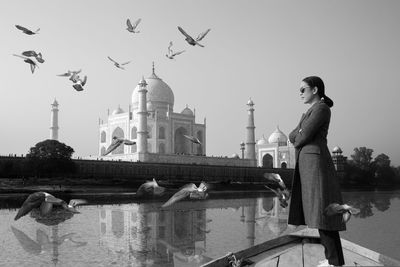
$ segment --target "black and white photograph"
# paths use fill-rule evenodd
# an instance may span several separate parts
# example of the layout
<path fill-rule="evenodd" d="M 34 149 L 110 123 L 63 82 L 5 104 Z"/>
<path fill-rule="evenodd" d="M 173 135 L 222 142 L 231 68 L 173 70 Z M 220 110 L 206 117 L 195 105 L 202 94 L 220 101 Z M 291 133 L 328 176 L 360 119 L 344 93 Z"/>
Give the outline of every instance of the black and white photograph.
<path fill-rule="evenodd" d="M 318 1 L 238 0 L 90 0 L 80 1 L 36 0 L 2 0 L 0 4 L 0 70 L 3 80 L 0 90 L 1 137 L 0 142 L 0 266 L 48 266 L 239 267 L 400 266 L 400 142 L 399 105 L 396 101 L 400 98 L 400 2 L 393 0 Z"/>

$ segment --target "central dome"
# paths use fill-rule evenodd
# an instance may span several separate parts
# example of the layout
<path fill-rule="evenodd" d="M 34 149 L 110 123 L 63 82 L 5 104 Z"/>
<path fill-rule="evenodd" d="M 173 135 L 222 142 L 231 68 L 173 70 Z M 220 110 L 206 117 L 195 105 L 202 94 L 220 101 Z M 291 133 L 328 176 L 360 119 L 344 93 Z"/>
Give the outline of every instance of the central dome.
<path fill-rule="evenodd" d="M 173 92 L 169 86 L 160 78 L 154 73 L 154 67 L 153 72 L 151 76 L 145 79 L 147 86 L 147 102 L 154 108 L 167 110 L 169 105 L 171 110 L 173 110 L 174 100 L 174 96 Z M 139 85 L 137 85 L 133 91 L 132 96 L 132 108 L 137 110 L 139 99 Z"/>
<path fill-rule="evenodd" d="M 286 145 L 287 141 L 288 140 L 286 136 L 279 128 L 279 126 L 277 126 L 276 130 L 272 133 L 268 139 L 268 142 L 271 144 L 277 143 L 280 146 L 282 146 Z"/>

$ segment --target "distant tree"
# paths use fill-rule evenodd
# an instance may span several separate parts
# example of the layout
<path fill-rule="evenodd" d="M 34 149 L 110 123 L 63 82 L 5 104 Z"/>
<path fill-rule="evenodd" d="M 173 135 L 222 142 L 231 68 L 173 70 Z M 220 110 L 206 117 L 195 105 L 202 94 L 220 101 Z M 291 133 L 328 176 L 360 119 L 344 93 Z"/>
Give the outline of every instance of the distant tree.
<path fill-rule="evenodd" d="M 33 147 L 31 147 L 29 152 L 27 156 L 28 165 L 33 172 L 37 175 L 49 175 L 65 173 L 72 172 L 75 170 L 75 165 L 71 158 L 74 151 L 71 147 L 67 145 L 56 140 L 47 139 L 47 140 L 38 143 Z"/>
<path fill-rule="evenodd" d="M 370 171 L 372 166 L 371 167 L 373 149 L 368 148 L 364 147 L 360 147 L 358 148 L 354 148 L 354 154 L 351 155 L 354 165 L 366 171 Z"/>
<path fill-rule="evenodd" d="M 372 168 L 374 171 L 375 184 L 382 184 L 386 185 L 395 183 L 395 178 L 396 174 L 394 170 L 390 165 L 391 161 L 388 155 L 382 153 L 375 157 L 374 161 L 372 163 Z"/>

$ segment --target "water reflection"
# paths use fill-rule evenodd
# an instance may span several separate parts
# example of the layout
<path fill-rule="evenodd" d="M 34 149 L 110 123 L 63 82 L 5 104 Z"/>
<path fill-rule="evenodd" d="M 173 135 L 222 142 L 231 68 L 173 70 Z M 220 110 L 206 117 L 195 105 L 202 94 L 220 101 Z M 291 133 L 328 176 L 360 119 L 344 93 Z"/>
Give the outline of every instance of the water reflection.
<path fill-rule="evenodd" d="M 398 196 L 391 191 L 388 191 L 384 193 L 376 191 L 365 195 L 365 192 L 351 192 L 353 193 L 348 192 L 343 194 L 344 199 L 346 203 L 356 208 L 360 209 L 360 213 L 353 215 L 355 217 L 362 218 L 366 218 L 374 215 L 373 210 L 373 206 L 379 211 L 385 211 L 390 208 L 391 200 L 392 198 Z"/>
<path fill-rule="evenodd" d="M 164 201 L 155 202 L 97 205 L 93 202 L 80 208 L 80 214 L 76 214 L 72 217 L 65 217 L 53 224 L 48 222 L 38 221 L 30 216 L 26 216 L 14 222 L 15 209 L 0 209 L 0 214 L 3 222 L 0 226 L 2 241 L 7 243 L 0 259 L 0 265 L 15 266 L 43 266 L 56 264 L 62 266 L 198 266 L 212 259 L 225 255 L 230 251 L 238 251 L 292 231 L 287 226 L 288 208 L 282 208 L 279 204 L 279 200 L 267 193 L 262 197 L 215 199 L 178 202 L 169 208 L 160 208 Z M 393 193 L 357 192 L 344 192 L 344 201 L 362 210 L 358 218 L 350 221 L 349 229 L 355 225 L 374 213 L 389 210 Z M 13 264 L 5 264 L 9 260 Z"/>
<path fill-rule="evenodd" d="M 119 259 L 136 266 L 145 266 L 157 264 L 164 266 L 198 266 L 212 259 L 210 255 L 211 250 L 207 245 L 207 240 L 212 238 L 213 233 L 223 232 L 223 227 L 230 228 L 226 221 L 220 225 L 221 217 L 224 213 L 231 213 L 236 214 L 236 218 L 231 218 L 243 225 L 238 228 L 243 228 L 246 242 L 240 244 L 241 248 L 249 247 L 256 244 L 256 236 L 262 232 L 271 238 L 278 236 L 286 229 L 287 211 L 279 206 L 278 198 L 265 198 L 237 199 L 223 200 L 219 199 L 204 201 L 194 201 L 180 202 L 167 209 L 160 209 L 160 203 L 146 203 L 115 206 L 102 206 L 99 212 L 100 231 L 101 233 L 100 244 L 113 253 L 120 255 Z M 215 210 L 222 210 L 226 211 L 215 214 Z M 214 220 L 220 221 L 211 226 Z M 237 212 L 240 208 L 241 214 Z"/>
<path fill-rule="evenodd" d="M 11 225 L 11 230 L 17 240 L 23 249 L 25 251 L 33 255 L 38 255 L 46 253 L 51 255 L 51 260 L 54 264 L 58 263 L 58 259 L 59 253 L 58 247 L 64 244 L 64 242 L 69 241 L 69 249 L 77 248 L 83 246 L 87 245 L 87 242 L 79 240 L 74 240 L 73 236 L 76 236 L 76 233 L 70 233 L 64 234 L 60 236 L 57 225 L 50 227 L 50 234 L 45 230 L 38 228 L 36 231 L 36 238 L 35 240 L 30 237 L 21 230 Z"/>

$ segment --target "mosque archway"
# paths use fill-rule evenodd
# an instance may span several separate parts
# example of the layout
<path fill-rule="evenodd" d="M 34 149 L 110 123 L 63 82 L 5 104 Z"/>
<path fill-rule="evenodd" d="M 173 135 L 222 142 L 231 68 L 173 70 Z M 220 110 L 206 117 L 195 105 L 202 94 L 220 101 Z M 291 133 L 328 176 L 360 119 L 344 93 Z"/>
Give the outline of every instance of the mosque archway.
<path fill-rule="evenodd" d="M 174 153 L 179 154 L 189 154 L 189 140 L 183 136 L 186 135 L 187 135 L 187 131 L 184 127 L 180 127 L 175 130 L 174 141 Z"/>
<path fill-rule="evenodd" d="M 105 143 L 106 141 L 106 133 L 107 132 L 103 131 L 101 133 L 101 143 Z"/>
<path fill-rule="evenodd" d="M 164 143 L 160 143 L 159 146 L 159 154 L 165 154 L 165 144 Z"/>
<path fill-rule="evenodd" d="M 124 138 L 124 134 L 123 130 L 120 127 L 116 127 L 113 132 L 111 137 Z M 121 145 L 113 151 L 112 150 L 111 154 L 124 154 L 124 145 Z"/>
<path fill-rule="evenodd" d="M 131 130 L 131 139 L 137 139 L 137 128 L 135 127 L 134 126 Z"/>
<path fill-rule="evenodd" d="M 269 154 L 265 154 L 263 157 L 262 162 L 262 166 L 266 168 L 273 168 L 273 157 Z"/>
<path fill-rule="evenodd" d="M 100 155 L 104 155 L 106 151 L 106 148 L 104 147 L 102 147 L 101 150 L 100 154 L 101 153 Z"/>
<path fill-rule="evenodd" d="M 287 167 L 287 163 L 286 162 L 282 162 L 281 164 L 281 168 L 284 169 L 288 168 Z"/>
<path fill-rule="evenodd" d="M 164 127 L 160 127 L 159 130 L 159 139 L 165 139 L 165 128 Z"/>

